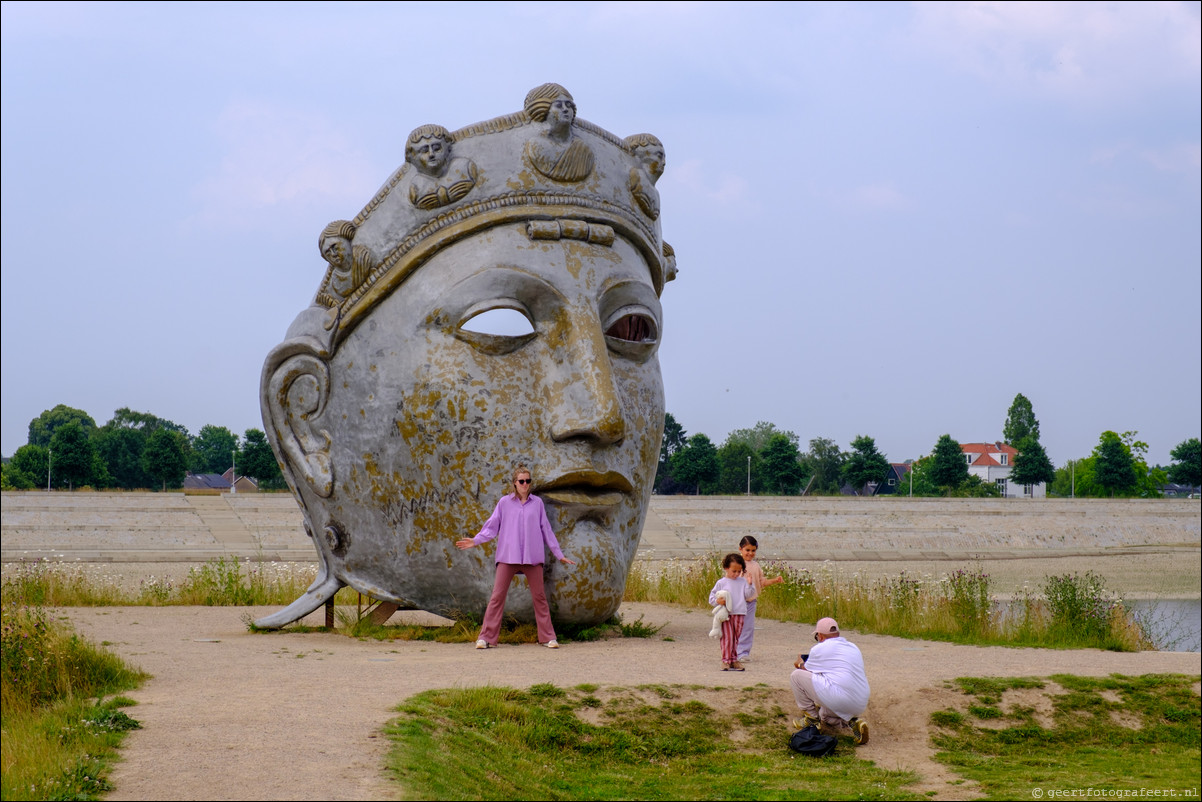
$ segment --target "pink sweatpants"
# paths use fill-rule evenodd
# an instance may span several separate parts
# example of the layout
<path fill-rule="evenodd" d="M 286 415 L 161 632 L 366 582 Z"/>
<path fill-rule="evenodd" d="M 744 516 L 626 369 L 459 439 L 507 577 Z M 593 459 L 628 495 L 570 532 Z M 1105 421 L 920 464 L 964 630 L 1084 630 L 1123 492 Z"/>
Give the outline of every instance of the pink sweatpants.
<path fill-rule="evenodd" d="M 533 604 L 538 631 L 539 643 L 545 643 L 556 639 L 547 601 L 545 594 L 543 570 L 543 564 L 528 565 L 497 563 L 494 586 L 484 617 L 482 627 L 478 639 L 484 640 L 491 645 L 496 646 L 502 621 L 505 603 L 511 582 L 517 574 L 523 574 L 526 578 Z"/>
<path fill-rule="evenodd" d="M 742 632 L 744 621 L 744 614 L 731 614 L 726 621 L 722 622 L 720 645 L 721 643 L 722 662 L 727 664 L 737 661 L 737 648 Z"/>

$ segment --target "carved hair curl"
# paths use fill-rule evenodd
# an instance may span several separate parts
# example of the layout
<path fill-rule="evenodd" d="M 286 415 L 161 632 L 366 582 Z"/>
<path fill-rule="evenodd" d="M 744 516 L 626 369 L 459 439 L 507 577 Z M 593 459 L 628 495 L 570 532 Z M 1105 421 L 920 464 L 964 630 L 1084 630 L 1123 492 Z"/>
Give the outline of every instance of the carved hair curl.
<path fill-rule="evenodd" d="M 624 143 L 632 150 L 642 147 L 655 147 L 664 148 L 663 143 L 654 135 L 647 133 L 641 133 L 625 137 Z"/>
<path fill-rule="evenodd" d="M 319 252 L 323 248 L 325 240 L 332 237 L 339 237 L 347 239 L 349 241 L 353 239 L 357 230 L 356 226 L 351 221 L 341 220 L 331 222 L 325 227 L 319 236 Z"/>

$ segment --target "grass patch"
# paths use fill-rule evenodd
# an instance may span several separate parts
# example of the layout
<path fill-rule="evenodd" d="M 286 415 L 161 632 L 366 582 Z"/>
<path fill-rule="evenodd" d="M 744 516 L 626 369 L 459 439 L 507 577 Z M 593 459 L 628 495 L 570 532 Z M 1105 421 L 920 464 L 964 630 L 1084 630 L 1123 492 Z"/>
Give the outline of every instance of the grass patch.
<path fill-rule="evenodd" d="M 902 574 L 873 581 L 842 573 L 837 567 L 825 566 L 815 571 L 767 561 L 763 567 L 766 574 L 783 576 L 784 583 L 766 589 L 757 604 L 757 616 L 792 622 L 811 622 L 827 615 L 837 618 L 844 629 L 975 645 L 1005 645 L 1050 648 L 1098 648 L 1119 651 L 1154 649 L 1151 635 L 1118 595 L 1106 589 L 1101 578 L 1091 573 L 1046 578 L 1041 593 L 1023 593 L 1005 612 L 991 594 L 990 577 L 978 568 L 956 570 L 937 579 Z M 625 600 L 667 603 L 706 609 L 712 583 L 722 574 L 720 555 L 711 554 L 696 559 L 635 563 L 628 580 Z"/>
<path fill-rule="evenodd" d="M 562 688 L 544 683 L 525 691 L 493 686 L 429 691 L 412 697 L 398 708 L 400 715 L 386 730 L 393 742 L 388 761 L 403 799 L 476 799 L 924 799 L 906 788 L 917 779 L 911 772 L 887 771 L 855 757 L 850 737 L 843 738 L 835 755 L 818 760 L 797 755 L 788 749 L 788 719 L 763 685 L 741 689 L 719 689 L 672 685 Z"/>
<path fill-rule="evenodd" d="M 76 636 L 65 623 L 53 619 L 43 608 L 3 604 L 0 644 L 0 691 L 3 708 L 3 732 L 0 741 L 0 797 L 5 800 L 42 799 L 98 799 L 111 788 L 105 777 L 125 732 L 140 725 L 120 709 L 134 703 L 126 697 L 104 698 L 138 685 L 147 676 L 126 666 L 118 657 Z"/>
<path fill-rule="evenodd" d="M 187 576 L 179 582 L 151 576 L 141 581 L 137 590 L 126 589 L 116 577 L 98 576 L 79 564 L 40 560 L 11 566 L 2 583 L 3 604 L 61 607 L 82 606 L 253 606 L 286 605 L 303 595 L 317 575 L 313 565 L 218 558 L 189 569 Z M 476 639 L 480 626 L 479 615 L 458 615 L 452 626 L 435 626 L 375 624 L 365 613 L 368 602 L 351 588 L 343 588 L 335 595 L 337 632 L 361 639 L 427 641 L 449 643 L 470 643 Z M 641 619 L 624 623 L 618 615 L 609 620 L 592 626 L 561 624 L 557 627 L 558 640 L 584 642 L 618 637 L 652 638 L 663 628 L 646 623 Z M 504 621 L 498 642 L 509 644 L 538 642 L 537 629 L 534 623 L 520 623 L 512 619 Z M 293 624 L 281 630 L 257 630 L 250 615 L 243 616 L 249 630 L 257 632 L 327 632 L 324 626 Z"/>
<path fill-rule="evenodd" d="M 1195 689 L 1200 677 L 1176 675 L 1112 676 L 1103 679 L 1056 674 L 1047 681 L 1032 679 L 965 678 L 955 681 L 965 696 L 962 710 L 935 711 L 930 718 L 937 730 L 932 740 L 938 751 L 936 757 L 964 777 L 978 783 L 986 799 L 1031 799 L 1035 788 L 1043 791 L 1079 788 L 1133 791 L 1144 789 L 1196 789 L 1200 771 L 1202 703 Z"/>
<path fill-rule="evenodd" d="M 189 569 L 187 576 L 181 581 L 152 576 L 142 579 L 137 589 L 126 588 L 117 577 L 94 574 L 83 564 L 41 560 L 7 566 L 2 585 L 3 603 L 57 607 L 78 606 L 157 606 L 180 605 L 233 606 L 262 605 L 286 605 L 303 595 L 316 577 L 315 565 L 228 558 L 221 557 Z M 344 589 L 339 592 L 345 603 L 354 604 L 354 590 Z"/>

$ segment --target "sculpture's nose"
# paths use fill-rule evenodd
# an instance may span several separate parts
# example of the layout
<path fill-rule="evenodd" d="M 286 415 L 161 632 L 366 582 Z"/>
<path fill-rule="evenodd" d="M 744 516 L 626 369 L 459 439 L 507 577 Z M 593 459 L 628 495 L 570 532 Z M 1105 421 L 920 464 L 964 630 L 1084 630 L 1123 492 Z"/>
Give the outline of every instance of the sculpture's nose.
<path fill-rule="evenodd" d="M 595 316 L 586 321 L 575 318 L 562 323 L 562 347 L 555 349 L 557 370 L 555 379 L 547 383 L 552 397 L 545 400 L 545 408 L 550 411 L 551 436 L 557 442 L 576 437 L 588 438 L 604 444 L 620 443 L 625 433 L 623 416 L 610 356 L 599 321 Z"/>

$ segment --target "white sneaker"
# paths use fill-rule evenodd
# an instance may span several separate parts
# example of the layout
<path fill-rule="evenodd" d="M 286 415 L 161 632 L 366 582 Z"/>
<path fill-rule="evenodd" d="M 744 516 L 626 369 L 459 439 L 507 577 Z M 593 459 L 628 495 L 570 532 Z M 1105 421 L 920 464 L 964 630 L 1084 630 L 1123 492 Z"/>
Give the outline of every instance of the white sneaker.
<path fill-rule="evenodd" d="M 545 644 L 546 647 L 552 649 L 558 649 L 559 647 L 558 641 L 554 639 L 549 641 Z"/>
<path fill-rule="evenodd" d="M 490 648 L 488 643 L 485 640 L 481 639 L 476 641 L 475 646 L 476 649 L 486 649 Z"/>

